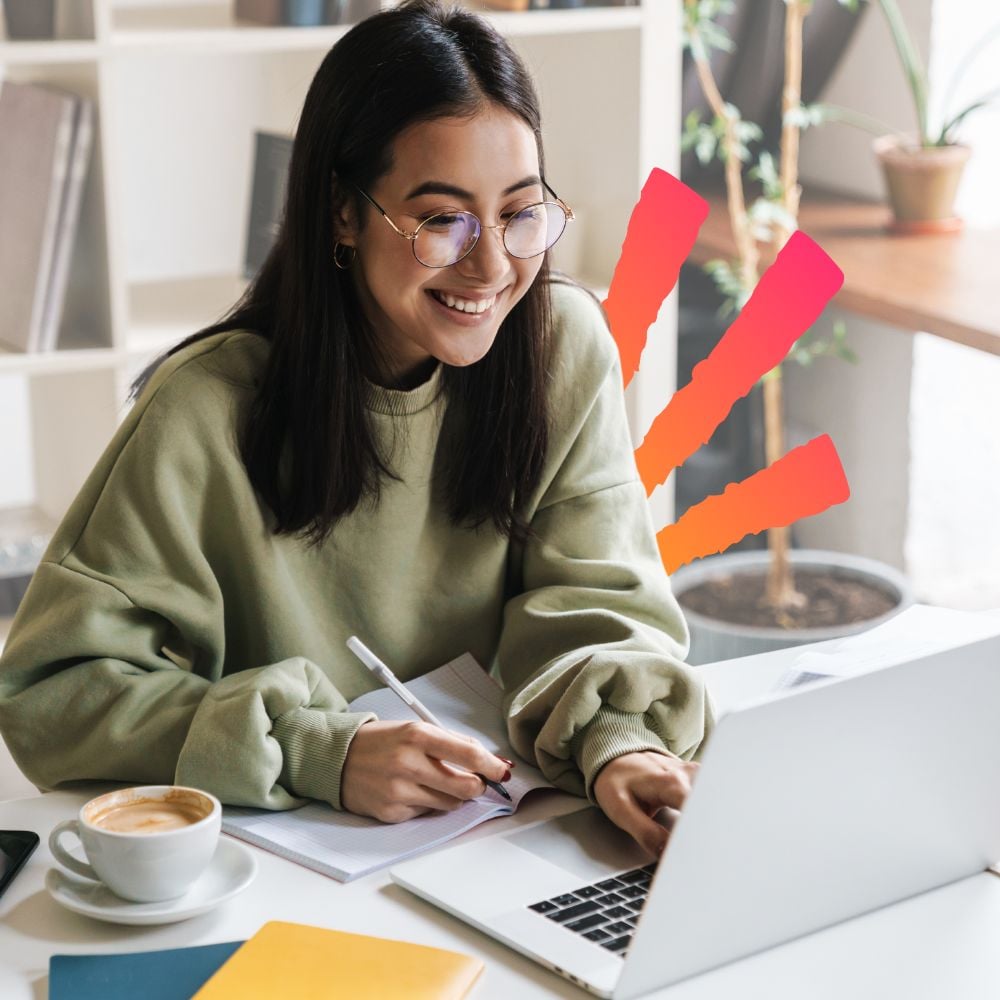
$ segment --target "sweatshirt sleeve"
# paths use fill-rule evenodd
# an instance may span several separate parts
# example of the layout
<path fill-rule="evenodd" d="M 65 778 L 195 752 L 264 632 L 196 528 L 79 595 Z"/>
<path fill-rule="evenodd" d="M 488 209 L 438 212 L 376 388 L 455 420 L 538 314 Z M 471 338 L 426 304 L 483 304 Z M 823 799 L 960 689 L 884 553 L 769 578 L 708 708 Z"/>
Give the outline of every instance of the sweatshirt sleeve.
<path fill-rule="evenodd" d="M 575 398 L 563 401 L 563 412 L 577 414 L 576 423 L 554 445 L 565 449 L 530 523 L 535 537 L 515 548 L 513 596 L 506 603 L 496 666 L 506 691 L 505 708 L 512 745 L 527 759 L 534 759 L 554 785 L 591 798 L 596 773 L 611 759 L 631 751 L 651 751 L 692 760 L 713 724 L 713 713 L 702 676 L 684 661 L 690 636 L 660 558 L 645 489 L 638 475 L 624 407 L 621 371 L 614 342 L 603 328 L 603 377 L 573 377 Z M 577 323 L 603 324 L 595 307 L 575 314 Z M 599 361 L 583 362 L 591 372 Z"/>
<path fill-rule="evenodd" d="M 308 797 L 324 799 L 339 809 L 341 768 L 354 732 L 374 715 L 348 712 L 345 699 L 317 664 L 299 656 L 268 662 L 227 663 L 226 614 L 217 574 L 236 571 L 239 553 L 205 526 L 260 519 L 260 512 L 238 509 L 253 498 L 226 480 L 231 466 L 203 442 L 226 435 L 204 435 L 202 419 L 218 421 L 220 411 L 209 402 L 188 407 L 188 416 L 203 432 L 176 426 L 176 399 L 173 408 L 162 406 L 128 417 L 62 522 L 21 603 L 0 662 L 0 730 L 17 764 L 33 783 L 46 789 L 79 779 L 185 784 L 209 790 L 227 804 L 287 809 Z"/>

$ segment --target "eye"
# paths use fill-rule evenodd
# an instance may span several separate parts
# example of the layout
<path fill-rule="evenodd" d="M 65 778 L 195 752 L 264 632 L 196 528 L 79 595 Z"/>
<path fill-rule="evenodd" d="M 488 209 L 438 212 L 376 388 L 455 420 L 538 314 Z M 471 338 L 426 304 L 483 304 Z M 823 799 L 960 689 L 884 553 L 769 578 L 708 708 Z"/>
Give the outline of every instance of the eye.
<path fill-rule="evenodd" d="M 427 224 L 424 228 L 429 230 L 440 231 L 450 228 L 460 222 L 460 216 L 457 214 L 443 213 L 432 213 L 423 217 L 422 221 L 427 222 Z M 428 222 L 426 220 L 433 220 Z"/>
<path fill-rule="evenodd" d="M 516 214 L 523 213 L 523 217 L 535 220 L 541 217 L 546 211 L 544 205 L 540 204 L 531 204 L 523 207 Z"/>

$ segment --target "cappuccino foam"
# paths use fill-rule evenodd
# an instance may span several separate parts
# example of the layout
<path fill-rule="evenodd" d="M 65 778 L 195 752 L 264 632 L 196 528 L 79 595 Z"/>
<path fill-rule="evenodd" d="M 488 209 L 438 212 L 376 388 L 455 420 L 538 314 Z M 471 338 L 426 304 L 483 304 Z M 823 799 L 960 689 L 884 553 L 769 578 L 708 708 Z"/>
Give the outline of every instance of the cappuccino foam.
<path fill-rule="evenodd" d="M 125 833 L 156 833 L 179 829 L 195 824 L 205 818 L 211 811 L 199 807 L 192 802 L 158 799 L 140 799 L 113 804 L 90 818 L 90 822 L 98 828 L 112 832 Z"/>

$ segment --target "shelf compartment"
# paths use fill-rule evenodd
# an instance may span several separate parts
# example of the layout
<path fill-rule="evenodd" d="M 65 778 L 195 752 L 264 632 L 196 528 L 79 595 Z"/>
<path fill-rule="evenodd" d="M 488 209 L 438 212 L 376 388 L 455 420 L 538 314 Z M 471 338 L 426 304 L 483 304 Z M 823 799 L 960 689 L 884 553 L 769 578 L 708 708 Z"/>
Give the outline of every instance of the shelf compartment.
<path fill-rule="evenodd" d="M 142 8 L 116 8 L 113 13 L 111 40 L 113 46 L 122 48 L 189 49 L 204 49 L 216 52 L 278 51 L 300 49 L 329 49 L 352 25 L 334 25 L 318 27 L 280 27 L 260 26 L 235 20 L 232 2 L 189 4 Z"/>
<path fill-rule="evenodd" d="M 203 3 L 144 8 L 116 8 L 113 16 L 111 40 L 115 47 L 210 49 L 215 52 L 308 49 L 329 49 L 350 29 L 352 25 L 329 25 L 318 27 L 281 27 L 259 26 L 235 20 L 232 3 Z M 643 21 L 641 7 L 597 8 L 528 11 L 519 13 L 475 11 L 489 20 L 506 36 L 522 36 L 600 32 L 621 29 L 638 29 Z"/>
<path fill-rule="evenodd" d="M 42 41 L 0 42 L 0 65 L 40 65 L 96 63 L 100 53 L 100 46 L 94 41 L 83 41 L 68 40 L 64 41 Z"/>
<path fill-rule="evenodd" d="M 111 320 L 108 231 L 105 190 L 105 128 L 99 64 L 65 60 L 49 66 L 23 61 L 0 67 L 0 75 L 13 83 L 36 85 L 76 95 L 94 104 L 94 131 L 90 156 L 82 189 L 78 220 L 69 259 L 69 266 L 57 335 L 57 350 L 43 354 L 25 355 L 10 351 L 0 353 L 0 372 L 62 370 L 74 358 L 78 358 L 89 369 L 101 361 L 89 356 L 111 346 Z M 75 43 L 40 43 L 54 48 Z"/>
<path fill-rule="evenodd" d="M 638 29 L 643 21 L 641 7 L 628 7 L 617 7 L 547 10 L 520 12 L 476 12 L 484 15 L 505 35 L 511 37 L 525 37 L 556 34 L 560 35 Z"/>
<path fill-rule="evenodd" d="M 115 352 L 106 347 L 96 347 L 89 349 L 62 349 L 50 352 L 30 353 L 22 353 L 0 350 L 0 374 L 23 374 L 32 375 L 63 372 L 88 371 L 113 368 L 118 362 Z"/>
<path fill-rule="evenodd" d="M 132 283 L 129 288 L 129 304 L 130 320 L 126 349 L 131 358 L 152 357 L 201 329 L 217 321 L 242 295 L 248 284 L 247 280 L 235 275 L 211 275 L 153 282 Z"/>
<path fill-rule="evenodd" d="M 57 520 L 46 515 L 38 507 L 26 506 L 20 507 L 0 508 L 0 649 L 2 649 L 16 609 L 57 525 Z"/>
<path fill-rule="evenodd" d="M 29 391 L 29 415 L 33 462 L 33 502 L 43 516 L 61 519 L 118 427 L 121 414 L 116 397 L 117 370 L 113 368 L 96 368 L 88 371 L 49 371 L 31 376 Z"/>

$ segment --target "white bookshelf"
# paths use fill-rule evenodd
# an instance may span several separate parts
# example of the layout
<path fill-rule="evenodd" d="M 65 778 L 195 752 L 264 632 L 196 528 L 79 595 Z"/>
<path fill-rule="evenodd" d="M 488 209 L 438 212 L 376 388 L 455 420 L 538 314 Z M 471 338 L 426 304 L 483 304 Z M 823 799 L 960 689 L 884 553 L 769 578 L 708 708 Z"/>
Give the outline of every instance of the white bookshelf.
<path fill-rule="evenodd" d="M 325 54 L 348 28 L 266 28 L 234 23 L 231 2 L 176 3 L 171 0 L 72 0 L 78 5 L 72 38 L 47 42 L 0 42 L 0 77 L 20 82 L 44 82 L 89 96 L 96 102 L 98 123 L 70 281 L 73 288 L 60 331 L 60 350 L 46 354 L 0 353 L 0 406 L 6 376 L 27 380 L 26 411 L 4 419 L 0 453 L 6 468 L 8 456 L 28 445 L 31 482 L 0 500 L 0 526 L 7 508 L 51 526 L 60 518 L 125 413 L 125 393 L 132 378 L 158 352 L 215 320 L 247 286 L 240 274 L 246 231 L 255 129 L 293 132 L 309 83 Z M 549 180 L 580 217 L 578 276 L 597 289 L 606 289 L 641 185 L 653 166 L 676 169 L 679 105 L 678 5 L 667 0 L 649 0 L 642 6 L 488 14 L 525 58 L 539 84 Z M 660 312 L 654 374 L 629 392 L 634 429 L 641 431 L 673 390 L 673 303 Z"/>

